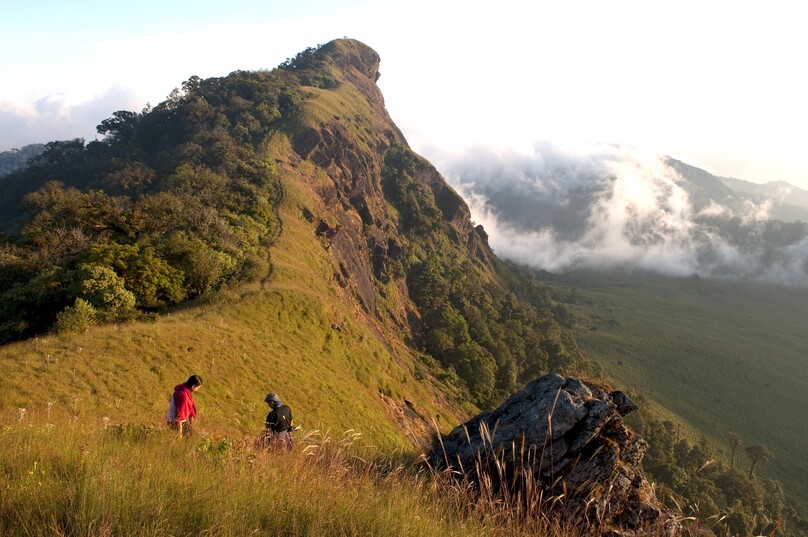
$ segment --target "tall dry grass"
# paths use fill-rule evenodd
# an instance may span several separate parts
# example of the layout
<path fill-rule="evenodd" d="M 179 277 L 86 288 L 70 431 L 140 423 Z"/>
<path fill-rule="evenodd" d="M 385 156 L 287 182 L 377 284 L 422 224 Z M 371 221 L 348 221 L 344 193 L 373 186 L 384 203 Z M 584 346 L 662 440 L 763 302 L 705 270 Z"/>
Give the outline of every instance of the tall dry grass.
<path fill-rule="evenodd" d="M 0 429 L 0 534 L 5 535 L 380 535 L 508 535 L 532 533 L 509 525 L 514 519 L 461 504 L 462 490 L 437 480 L 416 463 L 413 453 L 398 453 L 384 460 L 373 459 L 358 432 L 335 435 L 313 431 L 298 437 L 293 452 L 258 450 L 253 438 L 195 437 L 180 442 L 166 429 L 79 419 L 34 422 L 24 415 L 19 421 Z"/>
<path fill-rule="evenodd" d="M 474 481 L 448 471 L 433 471 L 413 452 L 397 451 L 384 458 L 355 430 L 337 434 L 313 430 L 297 433 L 292 452 L 260 449 L 254 437 L 231 438 L 200 433 L 180 442 L 169 429 L 133 424 L 112 424 L 106 419 L 65 418 L 41 419 L 23 414 L 0 430 L 0 535 L 51 536 L 141 535 L 160 536 L 199 535 L 233 536 L 250 535 L 327 536 L 338 535 L 419 536 L 532 536 L 605 535 L 597 524 L 577 525 L 560 523 L 557 507 L 563 504 L 563 490 L 549 496 L 529 472 L 519 475 L 506 470 L 505 458 L 479 457 L 476 473 L 491 477 Z M 519 491 L 511 495 L 499 485 L 507 480 L 521 479 Z"/>

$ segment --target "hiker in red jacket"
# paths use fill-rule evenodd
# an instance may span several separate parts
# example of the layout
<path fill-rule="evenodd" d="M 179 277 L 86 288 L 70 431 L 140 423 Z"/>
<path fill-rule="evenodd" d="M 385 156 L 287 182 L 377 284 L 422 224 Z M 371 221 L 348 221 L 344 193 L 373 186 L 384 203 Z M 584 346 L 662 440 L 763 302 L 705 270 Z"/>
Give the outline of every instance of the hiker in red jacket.
<path fill-rule="evenodd" d="M 166 420 L 170 427 L 177 430 L 179 438 L 187 437 L 191 432 L 191 423 L 196 420 L 196 406 L 192 394 L 200 389 L 202 384 L 202 379 L 197 375 L 191 375 L 186 382 L 175 386 L 167 415 Z"/>

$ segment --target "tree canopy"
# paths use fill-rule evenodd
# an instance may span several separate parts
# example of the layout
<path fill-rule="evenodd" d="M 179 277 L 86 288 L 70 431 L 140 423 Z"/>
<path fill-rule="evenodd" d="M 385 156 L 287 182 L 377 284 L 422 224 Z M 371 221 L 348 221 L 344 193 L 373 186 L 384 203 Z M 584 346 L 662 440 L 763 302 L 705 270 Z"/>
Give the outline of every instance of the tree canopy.
<path fill-rule="evenodd" d="M 295 115 L 299 82 L 289 72 L 237 72 L 225 77 L 205 80 L 193 76 L 159 105 L 139 112 L 119 111 L 100 123 L 97 130 L 105 138 L 86 144 L 80 139 L 47 143 L 27 167 L 5 178 L 3 203 L 10 208 L 16 194 L 21 212 L 9 209 L 1 225 L 10 233 L 0 246 L 0 343 L 50 329 L 63 311 L 81 317 L 95 321 L 129 318 L 195 298 L 268 269 L 264 248 L 277 233 L 278 223 L 274 208 L 280 195 L 278 175 L 273 163 L 262 156 L 263 141 L 281 121 Z"/>

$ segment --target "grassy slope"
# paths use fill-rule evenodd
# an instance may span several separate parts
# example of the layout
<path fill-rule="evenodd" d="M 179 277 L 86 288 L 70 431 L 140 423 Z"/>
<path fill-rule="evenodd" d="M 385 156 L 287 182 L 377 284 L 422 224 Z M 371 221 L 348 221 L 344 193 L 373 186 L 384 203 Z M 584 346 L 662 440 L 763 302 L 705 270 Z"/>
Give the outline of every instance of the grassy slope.
<path fill-rule="evenodd" d="M 456 499 L 416 475 L 382 474 L 373 465 L 356 475 L 357 459 L 339 453 L 345 449 L 368 460 L 391 458 L 411 461 L 419 452 L 412 444 L 430 432 L 404 403 L 405 397 L 416 413 L 447 431 L 475 409 L 450 402 L 461 395 L 427 376 L 417 354 L 404 347 L 391 324 L 367 316 L 336 282 L 334 261 L 316 237 L 313 224 L 304 218 L 302 208 L 316 209 L 320 199 L 309 190 L 326 176 L 307 162 L 288 162 L 288 142 L 279 135 L 267 151 L 282 169 L 284 197 L 279 209 L 283 230 L 269 252 L 273 271 L 262 280 L 218 295 L 204 303 L 188 305 L 152 321 L 90 328 L 86 333 L 51 335 L 0 347 L 0 491 L 0 533 L 33 535 L 68 534 L 176 535 L 199 534 L 241 535 L 253 532 L 296 535 L 511 535 L 512 522 L 491 525 L 487 508 L 476 519 L 452 503 Z M 267 412 L 263 395 L 273 389 L 293 408 L 301 451 L 286 459 L 255 452 L 249 447 Z M 172 387 L 193 372 L 203 376 L 206 385 L 195 397 L 201 416 L 193 440 L 177 444 L 160 425 Z M 225 437 L 230 443 L 221 455 L 215 454 Z M 328 455 L 329 445 L 336 445 L 337 455 Z M 176 504 L 194 506 L 177 513 Z M 395 289 L 390 288 L 387 301 L 395 300 Z"/>
<path fill-rule="evenodd" d="M 720 446 L 727 446 L 725 433 L 733 429 L 744 439 L 743 446 L 762 442 L 773 450 L 775 458 L 755 472 L 781 480 L 805 507 L 808 502 L 808 422 L 805 418 L 808 402 L 806 391 L 808 384 L 808 338 L 805 322 L 808 317 L 808 291 L 783 289 L 700 280 L 678 280 L 647 276 L 603 275 L 586 274 L 577 276 L 576 286 L 580 294 L 592 303 L 570 306 L 585 322 L 574 332 L 580 346 L 603 365 L 605 370 L 620 383 L 637 388 L 672 411 Z"/>
<path fill-rule="evenodd" d="M 51 412 L 75 415 L 96 421 L 107 415 L 113 423 L 159 423 L 174 385 L 196 372 L 206 381 L 196 400 L 201 411 L 200 427 L 212 434 L 250 434 L 261 428 L 267 409 L 262 397 L 271 388 L 293 407 L 296 421 L 306 429 L 357 430 L 382 451 L 411 446 L 411 434 L 398 425 L 404 398 L 414 403 L 419 414 L 427 418 L 436 416 L 444 429 L 458 422 L 461 413 L 437 397 L 429 384 L 412 379 L 413 358 L 404 347 L 391 348 L 378 335 L 384 332 L 340 294 L 341 290 L 334 282 L 335 266 L 315 237 L 313 225 L 301 217 L 301 207 L 313 203 L 303 183 L 290 174 L 284 181 L 285 198 L 280 208 L 284 231 L 272 249 L 273 273 L 266 281 L 221 294 L 208 304 L 189 306 L 153 321 L 94 328 L 83 334 L 50 335 L 0 348 L 0 421 L 16 420 L 19 408 L 26 408 L 30 416 Z"/>
<path fill-rule="evenodd" d="M 413 460 L 414 451 L 395 405 L 406 397 L 422 416 L 436 416 L 444 429 L 455 425 L 467 411 L 452 406 L 428 380 L 415 381 L 409 371 L 419 368 L 412 356 L 381 323 L 368 318 L 333 280 L 336 268 L 301 211 L 318 203 L 298 174 L 317 178 L 307 163 L 282 162 L 285 196 L 279 209 L 284 229 L 271 251 L 273 272 L 264 280 L 218 296 L 215 301 L 186 307 L 154 321 L 93 328 L 81 335 L 53 335 L 0 347 L 0 491 L 0 533 L 11 535 L 247 535 L 569 535 L 566 531 L 546 527 L 542 517 L 519 520 L 493 503 L 473 504 L 462 485 L 453 487 L 412 472 L 363 462 L 389 457 Z M 305 428 L 298 436 L 299 449 L 289 456 L 254 451 L 250 437 L 260 428 L 266 411 L 261 399 L 268 389 L 278 390 Z M 193 371 L 207 380 L 195 398 L 202 412 L 197 435 L 188 442 L 173 442 L 170 433 L 158 428 L 171 388 Z M 342 434 L 348 428 L 363 434 Z"/>
<path fill-rule="evenodd" d="M 462 483 L 365 458 L 366 450 L 356 449 L 356 435 L 306 437 L 298 442 L 299 448 L 291 453 L 257 450 L 249 443 L 218 440 L 202 442 L 172 442 L 167 436 L 139 427 L 93 427 L 77 422 L 54 420 L 47 423 L 27 418 L 20 423 L 0 427 L 0 532 L 3 536 L 106 535 L 138 536 L 205 535 L 230 536 L 258 535 L 319 536 L 528 536 L 541 535 L 553 537 L 582 535 L 581 529 L 559 527 L 546 521 L 541 504 L 532 506 L 540 512 L 520 517 L 518 507 L 505 505 L 486 495 L 477 502 Z"/>

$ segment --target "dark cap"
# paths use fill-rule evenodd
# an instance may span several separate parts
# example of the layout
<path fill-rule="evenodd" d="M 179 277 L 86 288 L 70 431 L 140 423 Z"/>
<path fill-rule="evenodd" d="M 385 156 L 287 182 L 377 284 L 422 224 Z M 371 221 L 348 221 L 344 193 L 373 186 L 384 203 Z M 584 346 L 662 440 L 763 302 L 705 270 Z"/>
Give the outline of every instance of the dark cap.
<path fill-rule="evenodd" d="M 275 392 L 271 392 L 266 395 L 266 396 L 264 401 L 269 403 L 270 402 L 280 402 L 280 398 L 278 396 Z"/>

